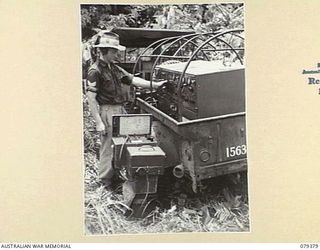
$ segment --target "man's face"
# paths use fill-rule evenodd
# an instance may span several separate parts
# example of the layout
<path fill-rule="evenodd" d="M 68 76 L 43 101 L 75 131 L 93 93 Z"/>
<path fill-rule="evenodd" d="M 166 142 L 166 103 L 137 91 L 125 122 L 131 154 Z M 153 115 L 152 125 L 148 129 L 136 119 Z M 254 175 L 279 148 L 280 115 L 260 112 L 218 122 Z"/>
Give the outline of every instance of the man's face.
<path fill-rule="evenodd" d="M 110 62 L 113 62 L 117 60 L 118 54 L 118 50 L 114 48 L 108 48 L 108 49 L 103 51 L 102 49 L 102 51 L 105 59 Z"/>

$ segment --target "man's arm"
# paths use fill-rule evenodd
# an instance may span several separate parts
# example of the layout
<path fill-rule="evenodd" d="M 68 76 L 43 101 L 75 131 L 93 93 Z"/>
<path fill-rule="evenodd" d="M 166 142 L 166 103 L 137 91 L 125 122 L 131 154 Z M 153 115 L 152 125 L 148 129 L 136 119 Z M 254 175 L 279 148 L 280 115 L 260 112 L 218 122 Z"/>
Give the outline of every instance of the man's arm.
<path fill-rule="evenodd" d="M 150 88 L 150 81 L 148 81 L 142 78 L 138 77 L 133 77 L 132 80 L 132 84 L 137 87 L 146 88 Z M 152 87 L 156 89 L 166 82 L 167 81 L 163 81 L 159 82 L 152 82 Z"/>
<path fill-rule="evenodd" d="M 98 102 L 96 100 L 96 93 L 94 92 L 88 91 L 87 94 L 89 106 L 90 109 L 96 124 L 96 128 L 98 132 L 102 132 L 104 135 L 106 130 L 104 123 L 102 121 L 101 116 L 100 118 L 99 106 Z"/>
<path fill-rule="evenodd" d="M 128 77 L 130 83 L 131 82 L 134 86 L 144 88 L 150 88 L 150 81 L 148 81 L 144 79 L 139 77 L 135 77 L 131 74 L 129 73 L 125 70 L 118 66 L 117 67 L 124 75 Z M 163 81 L 159 82 L 152 82 L 152 87 L 156 89 L 166 82 L 167 81 Z"/>
<path fill-rule="evenodd" d="M 98 103 L 96 99 L 96 97 L 99 86 L 100 81 L 99 80 L 99 72 L 96 70 L 89 70 L 87 78 L 88 87 L 87 88 L 87 94 L 89 106 L 91 112 L 95 121 L 96 125 L 96 129 L 97 131 L 103 133 L 101 134 L 105 134 L 106 130 L 105 126 L 100 116 L 100 108 Z"/>

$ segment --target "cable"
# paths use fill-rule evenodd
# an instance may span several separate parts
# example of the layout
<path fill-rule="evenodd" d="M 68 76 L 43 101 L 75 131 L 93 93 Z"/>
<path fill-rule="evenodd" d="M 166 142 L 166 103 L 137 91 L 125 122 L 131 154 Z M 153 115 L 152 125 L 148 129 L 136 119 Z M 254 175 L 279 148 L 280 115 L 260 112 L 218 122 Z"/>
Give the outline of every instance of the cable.
<path fill-rule="evenodd" d="M 148 175 L 149 174 L 146 174 L 147 182 L 147 192 L 143 201 L 140 206 L 140 210 L 141 210 L 143 205 L 146 201 L 149 194 L 150 190 L 149 191 L 150 185 Z M 144 208 L 143 211 L 145 210 Z"/>
<path fill-rule="evenodd" d="M 119 161 L 121 161 L 123 151 L 124 147 L 124 146 L 130 137 L 129 136 L 128 134 L 124 142 L 122 143 L 119 154 Z"/>
<path fill-rule="evenodd" d="M 129 138 L 129 136 L 128 134 L 124 142 L 122 143 L 119 154 L 119 161 L 121 164 L 121 160 L 123 152 L 124 147 Z M 121 170 L 123 170 L 121 169 L 119 170 L 118 171 L 118 172 L 121 177 L 123 177 L 123 179 L 128 180 L 128 178 L 122 174 Z"/>

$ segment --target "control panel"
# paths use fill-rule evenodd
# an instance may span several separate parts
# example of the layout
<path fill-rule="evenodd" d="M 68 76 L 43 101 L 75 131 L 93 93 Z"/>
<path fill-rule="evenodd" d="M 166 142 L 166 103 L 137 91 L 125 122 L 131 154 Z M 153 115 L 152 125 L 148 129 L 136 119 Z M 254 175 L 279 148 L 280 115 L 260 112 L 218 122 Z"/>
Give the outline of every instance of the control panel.
<path fill-rule="evenodd" d="M 139 136 L 150 135 L 151 133 L 152 119 L 152 115 L 150 114 L 128 114 L 124 115 L 113 115 L 113 137 L 130 136 L 128 135 Z"/>
<path fill-rule="evenodd" d="M 113 115 L 113 135 L 112 139 L 113 157 L 113 167 L 117 170 L 124 170 L 126 178 L 132 181 L 138 176 L 155 175 L 159 175 L 163 174 L 164 169 L 163 167 L 165 158 L 165 154 L 151 135 L 152 123 L 152 114 L 122 114 L 122 115 Z"/>
<path fill-rule="evenodd" d="M 186 65 L 186 62 L 157 66 L 155 73 L 155 78 L 162 80 L 167 80 L 166 84 L 158 90 L 157 101 L 158 99 L 158 108 L 175 119 L 177 116 L 178 102 L 180 102 L 181 112 L 182 116 L 189 120 L 241 112 L 245 112 L 245 104 L 244 67 L 241 65 L 225 66 L 221 63 L 216 61 L 192 61 L 182 77 L 180 87 L 179 84 L 180 79 Z"/>

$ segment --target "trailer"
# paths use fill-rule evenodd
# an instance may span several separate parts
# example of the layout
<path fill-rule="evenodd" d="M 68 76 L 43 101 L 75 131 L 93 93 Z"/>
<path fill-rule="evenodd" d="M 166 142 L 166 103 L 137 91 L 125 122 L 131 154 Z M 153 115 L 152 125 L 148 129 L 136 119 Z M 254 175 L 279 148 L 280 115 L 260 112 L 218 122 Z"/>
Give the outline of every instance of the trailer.
<path fill-rule="evenodd" d="M 166 37 L 155 41 L 145 48 L 138 57 L 132 70 L 133 74 L 139 73 L 143 68 L 142 63 L 147 57 L 152 64 L 149 68 L 150 91 L 135 89 L 134 112 L 128 115 L 113 116 L 113 145 L 114 167 L 125 181 L 123 185 L 123 192 L 127 205 L 131 207 L 133 216 L 146 217 L 155 206 L 160 206 L 159 194 L 160 184 L 164 180 L 178 180 L 185 179 L 194 194 L 204 192 L 203 185 L 204 180 L 213 179 L 218 176 L 242 173 L 246 176 L 247 165 L 245 94 L 244 44 L 243 29 L 212 32 L 199 34 L 193 33 Z M 153 82 L 166 80 L 165 84 L 156 90 L 152 86 Z"/>

